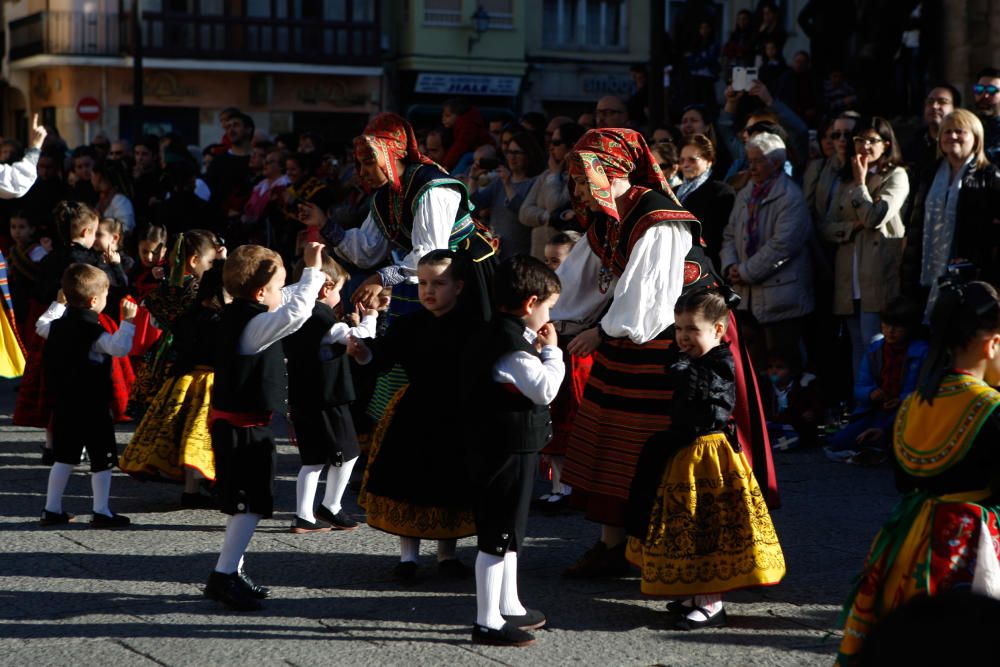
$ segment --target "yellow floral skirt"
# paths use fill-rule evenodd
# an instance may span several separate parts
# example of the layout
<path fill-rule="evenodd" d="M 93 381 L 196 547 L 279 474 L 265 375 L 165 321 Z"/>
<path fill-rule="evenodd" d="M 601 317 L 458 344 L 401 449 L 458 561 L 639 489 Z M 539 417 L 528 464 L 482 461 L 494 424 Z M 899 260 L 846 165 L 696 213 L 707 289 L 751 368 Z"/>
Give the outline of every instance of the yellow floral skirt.
<path fill-rule="evenodd" d="M 366 520 L 369 526 L 399 536 L 423 539 L 454 539 L 468 537 L 476 533 L 474 515 L 472 511 L 443 507 L 421 506 L 374 494 L 367 490 L 371 465 L 378 456 L 380 447 L 393 417 L 397 405 L 408 388 L 404 385 L 390 400 L 372 438 L 369 453 L 369 465 L 365 471 L 358 500 L 360 505 L 366 510 Z"/>
<path fill-rule="evenodd" d="M 209 480 L 215 480 L 215 465 L 208 422 L 214 374 L 210 367 L 198 366 L 191 373 L 169 379 L 160 389 L 139 424 L 132 439 L 119 460 L 121 471 L 140 478 L 161 478 L 183 482 L 185 468 L 192 468 Z"/>
<path fill-rule="evenodd" d="M 629 537 L 626 553 L 628 560 L 641 569 L 641 590 L 644 594 L 677 598 L 722 593 L 742 588 L 777 584 L 786 573 L 783 554 L 761 490 L 743 453 L 734 452 L 724 434 L 709 434 L 698 438 L 670 459 L 658 488 L 645 541 Z"/>

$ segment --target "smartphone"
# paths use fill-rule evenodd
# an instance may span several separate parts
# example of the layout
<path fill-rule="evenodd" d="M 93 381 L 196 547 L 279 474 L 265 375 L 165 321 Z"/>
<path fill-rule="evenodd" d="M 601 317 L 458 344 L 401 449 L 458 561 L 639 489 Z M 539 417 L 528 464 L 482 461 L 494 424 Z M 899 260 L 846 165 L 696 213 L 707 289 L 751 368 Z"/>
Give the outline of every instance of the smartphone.
<path fill-rule="evenodd" d="M 478 162 L 479 167 L 485 171 L 492 171 L 499 166 L 499 160 L 496 158 L 491 158 L 485 157 L 479 159 Z"/>
<path fill-rule="evenodd" d="M 734 66 L 732 73 L 732 80 L 731 85 L 733 90 L 738 92 L 748 90 L 749 86 L 746 77 L 746 68 L 741 66 Z"/>

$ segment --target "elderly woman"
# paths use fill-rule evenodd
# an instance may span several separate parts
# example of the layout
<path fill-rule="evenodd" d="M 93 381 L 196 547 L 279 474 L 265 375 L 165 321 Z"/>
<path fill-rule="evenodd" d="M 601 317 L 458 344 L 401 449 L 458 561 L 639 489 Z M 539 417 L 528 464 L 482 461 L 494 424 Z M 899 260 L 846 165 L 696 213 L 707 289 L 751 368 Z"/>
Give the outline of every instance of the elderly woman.
<path fill-rule="evenodd" d="M 685 208 L 698 218 L 702 225 L 703 236 L 706 246 L 706 252 L 713 262 L 716 272 L 720 269 L 720 255 L 723 231 L 728 222 L 735 198 L 735 192 L 732 187 L 714 178 L 716 156 L 714 143 L 707 135 L 696 134 L 686 138 L 682 144 L 680 158 L 680 169 L 684 178 L 683 182 L 676 190 L 676 194 Z"/>
<path fill-rule="evenodd" d="M 785 144 L 776 134 L 762 133 L 751 137 L 746 146 L 751 181 L 737 194 L 733 210 L 724 233 L 721 257 L 725 277 L 743 299 L 738 311 L 742 329 L 746 333 L 756 369 L 764 369 L 768 349 L 777 351 L 787 359 L 799 359 L 804 317 L 814 309 L 811 264 L 807 244 L 811 229 L 806 203 L 800 188 L 784 173 L 782 167 L 786 159 Z"/>
<path fill-rule="evenodd" d="M 491 316 L 489 295 L 493 268 L 493 247 L 482 231 L 478 230 L 470 215 L 471 208 L 464 183 L 450 177 L 431 160 L 419 152 L 413 129 L 405 119 L 393 113 L 381 113 L 370 122 L 363 135 L 355 139 L 355 156 L 359 163 L 361 176 L 374 191 L 371 212 L 360 228 L 345 230 L 333 221 L 318 206 L 303 204 L 300 208 L 300 219 L 304 224 L 320 227 L 323 238 L 341 257 L 363 269 L 381 267 L 355 290 L 352 301 L 376 309 L 384 287 L 393 287 L 391 313 L 395 315 L 417 309 L 417 263 L 424 254 L 435 249 L 449 249 L 469 254 L 474 269 L 462 292 L 467 307 L 477 309 L 484 321 Z"/>
<path fill-rule="evenodd" d="M 984 130 L 981 122 L 975 114 L 959 108 L 944 118 L 938 136 L 941 158 L 938 163 L 934 177 L 918 190 L 915 198 L 904 252 L 902 276 L 904 293 L 919 298 L 929 298 L 927 313 L 931 312 L 937 293 L 937 279 L 944 275 L 949 264 L 959 260 L 972 263 L 979 278 L 996 286 L 1000 285 L 1000 226 L 996 222 L 1000 217 L 1000 170 L 986 160 L 984 149 Z"/>
<path fill-rule="evenodd" d="M 566 179 L 566 156 L 583 134 L 585 129 L 575 123 L 569 122 L 557 127 L 553 132 L 549 145 L 548 169 L 536 178 L 525 198 L 518 215 L 521 224 L 533 228 L 531 232 L 531 256 L 544 260 L 545 245 L 566 226 L 568 218 L 574 214 L 569 206 L 570 200 Z M 562 220 L 558 217 L 563 213 L 568 214 Z"/>
<path fill-rule="evenodd" d="M 567 158 L 575 206 L 587 230 L 586 241 L 579 241 L 557 271 L 563 286 L 560 299 L 552 312 L 552 319 L 582 330 L 566 350 L 581 357 L 594 352 L 594 364 L 570 439 L 563 480 L 573 487 L 572 504 L 585 511 L 587 519 L 602 524 L 600 541 L 564 573 L 574 579 L 627 573 L 625 526 L 637 524 L 641 533 L 650 516 L 628 516 L 627 503 L 640 452 L 650 436 L 668 427 L 670 380 L 663 371 L 673 344 L 674 305 L 683 290 L 715 282 L 700 242 L 699 222 L 677 204 L 642 136 L 632 130 L 607 128 L 587 132 Z M 746 451 L 754 455 L 763 489 L 774 480 L 765 435 L 760 428 L 759 402 L 751 373 L 743 383 L 744 359 L 737 353 L 736 381 L 743 412 L 736 415 L 738 435 Z M 730 331 L 730 345 L 738 350 L 735 326 Z"/>
<path fill-rule="evenodd" d="M 899 268 L 904 230 L 901 212 L 909 193 L 909 181 L 905 170 L 900 166 L 901 156 L 891 124 L 881 117 L 871 117 L 857 125 L 846 164 L 841 170 L 835 198 L 825 220 L 818 228 L 822 237 L 837 248 L 834 269 L 834 314 L 845 317 L 851 338 L 854 373 L 856 377 L 865 350 L 881 329 L 880 312 L 899 291 Z"/>

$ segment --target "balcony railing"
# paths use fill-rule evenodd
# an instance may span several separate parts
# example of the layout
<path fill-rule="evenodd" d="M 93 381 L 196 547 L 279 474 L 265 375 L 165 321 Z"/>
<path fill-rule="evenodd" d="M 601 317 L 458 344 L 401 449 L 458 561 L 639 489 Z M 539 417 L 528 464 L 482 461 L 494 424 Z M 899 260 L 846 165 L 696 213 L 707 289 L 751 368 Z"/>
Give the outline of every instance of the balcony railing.
<path fill-rule="evenodd" d="M 367 22 L 329 21 L 306 19 L 278 19 L 235 16 L 213 16 L 143 12 L 141 28 L 144 56 L 150 57 L 356 65 L 376 65 L 380 63 L 379 26 L 377 8 L 374 21 Z M 130 15 L 124 14 L 47 11 L 34 14 L 10 23 L 10 59 L 14 61 L 38 54 L 118 57 L 132 52 Z"/>

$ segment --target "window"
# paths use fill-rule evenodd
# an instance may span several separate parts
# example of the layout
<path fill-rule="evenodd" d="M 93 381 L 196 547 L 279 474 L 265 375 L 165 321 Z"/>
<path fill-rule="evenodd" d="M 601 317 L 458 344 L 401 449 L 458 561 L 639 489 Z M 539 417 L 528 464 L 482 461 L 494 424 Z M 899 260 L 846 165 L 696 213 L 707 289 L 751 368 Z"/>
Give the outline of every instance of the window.
<path fill-rule="evenodd" d="M 624 50 L 627 30 L 627 0 L 545 0 L 543 10 L 543 20 L 546 27 L 546 46 L 558 49 L 599 50 Z"/>
<path fill-rule="evenodd" d="M 425 4 L 424 19 L 423 24 L 429 26 L 444 26 L 453 27 L 462 24 L 462 0 L 426 0 Z"/>
<path fill-rule="evenodd" d="M 489 29 L 502 29 L 513 30 L 513 0 L 480 0 L 476 6 L 477 10 L 480 5 L 490 18 L 489 25 Z"/>

